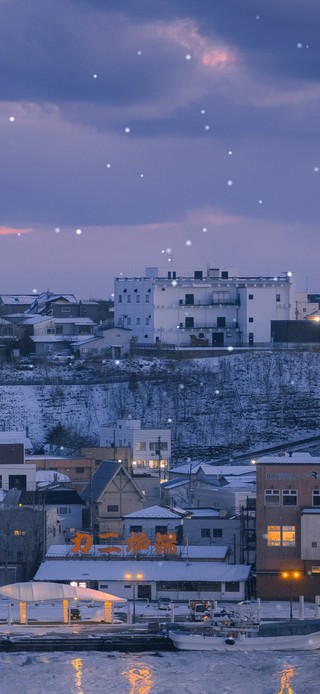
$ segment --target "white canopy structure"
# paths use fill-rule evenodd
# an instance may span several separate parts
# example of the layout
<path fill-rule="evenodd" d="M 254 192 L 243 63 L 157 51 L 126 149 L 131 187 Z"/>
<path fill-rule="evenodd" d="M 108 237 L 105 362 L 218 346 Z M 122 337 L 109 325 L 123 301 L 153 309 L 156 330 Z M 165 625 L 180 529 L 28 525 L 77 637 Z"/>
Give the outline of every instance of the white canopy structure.
<path fill-rule="evenodd" d="M 75 599 L 84 601 L 111 602 L 127 602 L 127 600 L 105 592 L 87 588 L 52 582 L 31 581 L 6 585 L 0 587 L 0 595 L 21 602 L 30 603 L 34 602 L 58 600 Z"/>

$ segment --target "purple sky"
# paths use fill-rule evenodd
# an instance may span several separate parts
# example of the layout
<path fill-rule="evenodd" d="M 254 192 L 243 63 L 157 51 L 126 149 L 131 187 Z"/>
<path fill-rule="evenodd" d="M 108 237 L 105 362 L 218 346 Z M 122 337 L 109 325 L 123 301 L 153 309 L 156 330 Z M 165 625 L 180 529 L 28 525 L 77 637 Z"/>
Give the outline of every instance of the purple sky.
<path fill-rule="evenodd" d="M 0 0 L 0 84 L 1 190 L 0 245 L 1 273 L 0 293 L 41 291 L 74 292 L 79 298 L 111 296 L 114 275 L 141 276 L 146 265 L 178 269 L 234 268 L 240 274 L 274 275 L 289 270 L 296 272 L 298 290 L 320 291 L 319 273 L 320 129 L 320 1 L 309 0 Z"/>

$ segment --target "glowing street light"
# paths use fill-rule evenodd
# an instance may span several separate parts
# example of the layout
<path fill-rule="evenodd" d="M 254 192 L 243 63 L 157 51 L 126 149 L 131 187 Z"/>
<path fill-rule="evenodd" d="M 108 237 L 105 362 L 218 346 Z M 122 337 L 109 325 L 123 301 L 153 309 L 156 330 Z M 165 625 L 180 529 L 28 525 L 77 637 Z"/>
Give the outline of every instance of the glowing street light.
<path fill-rule="evenodd" d="M 289 582 L 289 588 L 290 610 L 290 621 L 294 620 L 293 619 L 292 602 L 292 585 L 293 581 L 302 579 L 301 578 L 301 572 L 297 571 L 285 571 L 281 573 L 281 577 Z"/>
<path fill-rule="evenodd" d="M 136 602 L 136 585 L 137 585 L 139 581 L 143 580 L 143 574 L 139 572 L 134 576 L 130 573 L 129 572 L 125 574 L 125 580 L 129 581 L 132 585 L 133 591 L 133 610 L 132 623 L 135 624 L 136 612 L 135 608 Z"/>

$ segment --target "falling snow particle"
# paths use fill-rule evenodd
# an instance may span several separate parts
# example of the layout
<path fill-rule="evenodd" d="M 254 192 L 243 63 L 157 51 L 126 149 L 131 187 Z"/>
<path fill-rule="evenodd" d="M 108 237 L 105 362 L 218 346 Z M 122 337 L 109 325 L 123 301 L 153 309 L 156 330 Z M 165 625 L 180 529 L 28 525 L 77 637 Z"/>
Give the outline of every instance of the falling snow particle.
<path fill-rule="evenodd" d="M 262 204 L 263 200 L 262 202 L 262 199 L 259 199 L 258 202 L 260 204 Z"/>
<path fill-rule="evenodd" d="M 232 150 L 229 150 L 228 153 L 230 155 L 232 155 L 233 151 L 232 153 Z"/>
<path fill-rule="evenodd" d="M 9 119 L 10 122 L 14 122 L 15 121 L 15 117 L 14 116 L 10 116 Z"/>
<path fill-rule="evenodd" d="M 140 178 L 144 178 L 144 174 L 142 172 L 140 175 Z"/>
<path fill-rule="evenodd" d="M 205 109 L 202 109 L 201 112 L 202 116 L 203 115 L 206 113 Z"/>
<path fill-rule="evenodd" d="M 98 75 L 95 73 L 94 75 L 93 73 L 93 78 L 96 79 L 97 79 Z"/>
<path fill-rule="evenodd" d="M 297 48 L 301 49 L 303 46 L 304 45 L 300 42 L 297 43 Z"/>
<path fill-rule="evenodd" d="M 186 240 L 186 246 L 191 246 L 192 245 L 192 241 L 190 240 Z"/>
<path fill-rule="evenodd" d="M 315 173 L 319 172 L 319 166 L 315 166 L 314 168 L 314 172 L 317 172 Z"/>
<path fill-rule="evenodd" d="M 202 230 L 204 233 L 207 232 L 207 227 L 203 227 Z"/>
<path fill-rule="evenodd" d="M 76 233 L 77 235 L 81 235 L 82 233 L 82 231 L 79 227 L 77 230 L 76 228 Z"/>
<path fill-rule="evenodd" d="M 125 133 L 130 133 L 130 128 L 128 127 L 125 128 Z"/>
<path fill-rule="evenodd" d="M 256 15 L 256 20 L 260 20 L 260 15 Z"/>
<path fill-rule="evenodd" d="M 21 235 L 20 231 L 19 233 L 18 231 L 17 236 L 20 237 Z"/>
<path fill-rule="evenodd" d="M 205 130 L 208 131 L 210 130 L 210 125 L 205 125 Z"/>
<path fill-rule="evenodd" d="M 167 254 L 171 254 L 172 253 L 172 249 L 170 248 L 166 248 L 166 252 Z"/>
<path fill-rule="evenodd" d="M 107 163 L 106 165 L 106 169 L 107 167 L 108 169 L 111 168 L 111 164 L 109 163 Z"/>
<path fill-rule="evenodd" d="M 187 60 L 191 60 L 192 56 L 190 54 L 186 54 L 185 59 Z"/>
<path fill-rule="evenodd" d="M 140 50 L 138 50 L 137 53 L 137 55 L 141 56 L 142 55 L 142 51 Z"/>
<path fill-rule="evenodd" d="M 32 291 L 33 294 L 37 294 L 37 291 L 39 291 L 35 288 L 33 288 Z"/>
<path fill-rule="evenodd" d="M 229 186 L 232 186 L 233 185 L 233 181 L 229 179 L 227 182 L 228 187 Z"/>
<path fill-rule="evenodd" d="M 60 233 L 60 229 L 61 228 L 57 227 L 53 230 L 57 233 Z"/>

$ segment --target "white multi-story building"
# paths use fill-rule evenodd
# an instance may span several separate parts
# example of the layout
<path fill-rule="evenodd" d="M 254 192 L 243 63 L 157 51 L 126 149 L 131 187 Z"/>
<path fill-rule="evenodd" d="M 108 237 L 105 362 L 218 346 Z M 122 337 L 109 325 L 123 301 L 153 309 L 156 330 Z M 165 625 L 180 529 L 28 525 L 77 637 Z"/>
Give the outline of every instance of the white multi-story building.
<path fill-rule="evenodd" d="M 193 276 L 181 276 L 175 271 L 168 272 L 166 276 L 159 276 L 159 268 L 146 268 L 146 277 L 134 278 L 116 277 L 115 282 L 114 304 L 115 308 L 115 325 L 131 329 L 133 335 L 139 343 L 169 343 L 188 346 L 197 345 L 218 347 L 220 346 L 270 343 L 270 320 L 295 320 L 295 284 L 293 272 L 284 272 L 281 276 L 267 277 L 237 277 L 226 271 L 210 268 L 204 273 L 199 270 L 194 271 Z"/>
<path fill-rule="evenodd" d="M 130 447 L 132 457 L 131 462 L 133 474 L 158 474 L 161 480 L 165 475 L 165 472 L 169 466 L 169 462 L 171 454 L 171 429 L 142 429 L 140 420 L 128 418 L 117 420 L 114 426 L 102 426 L 100 430 L 100 446 Z"/>

